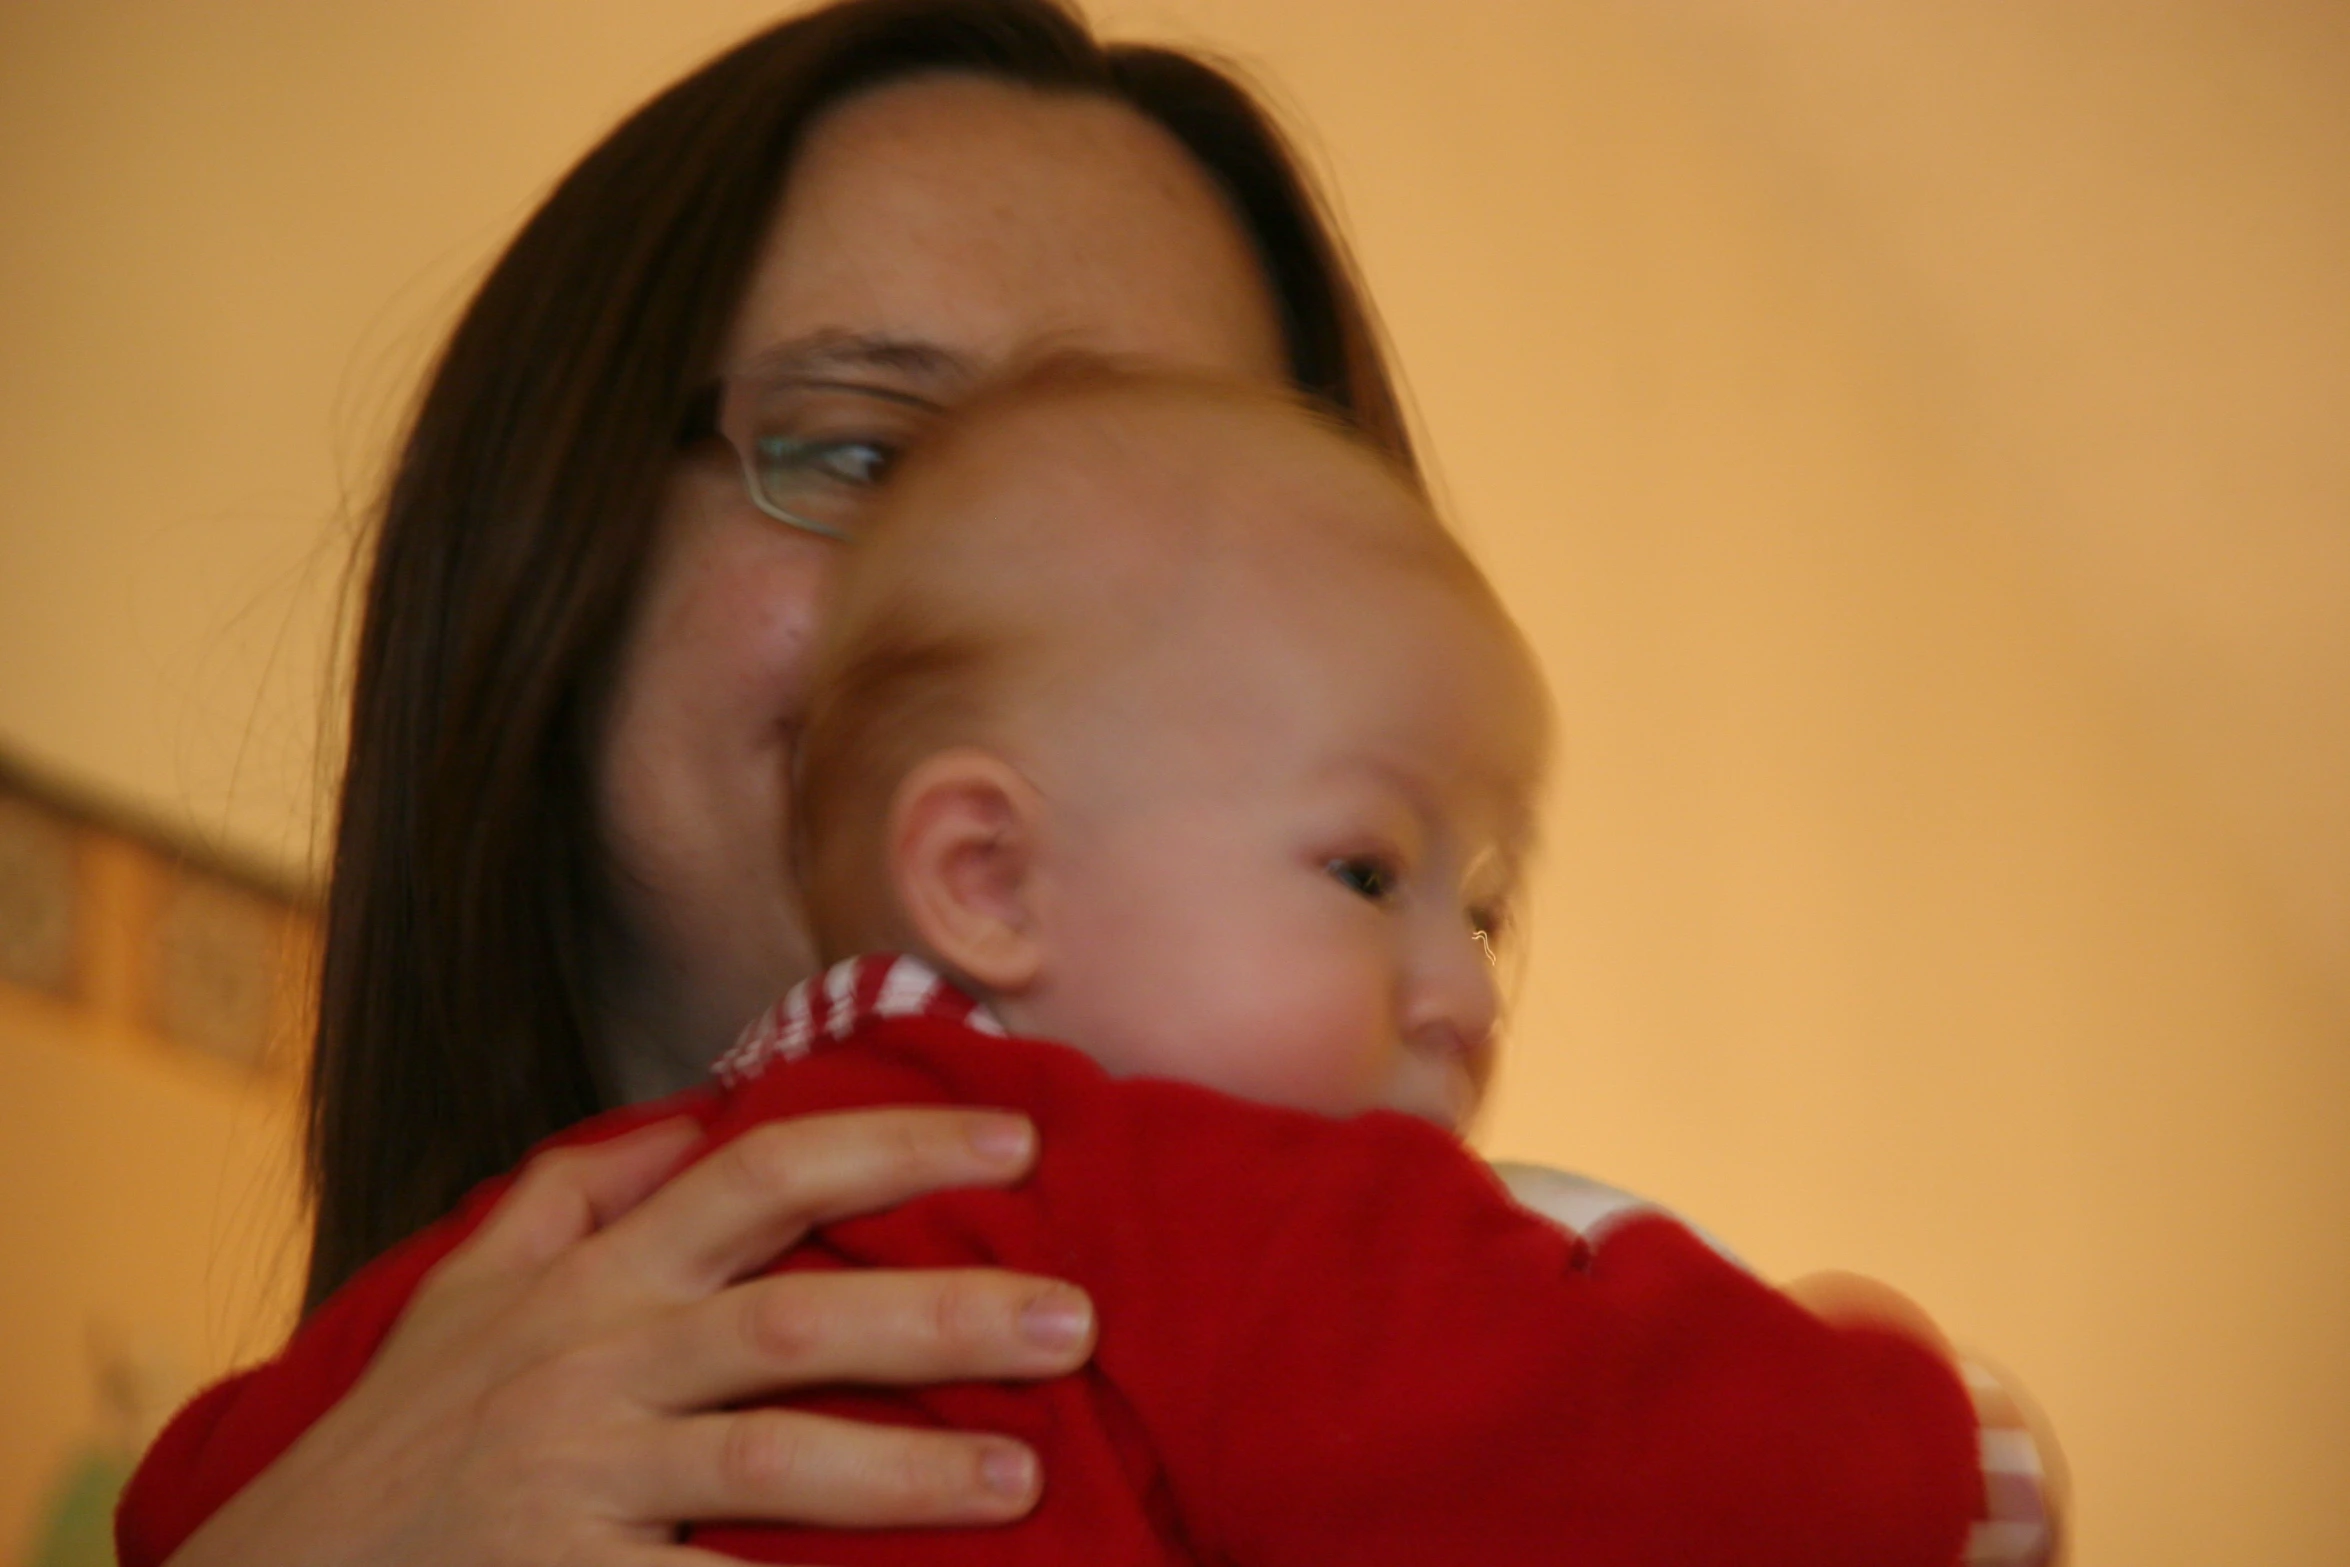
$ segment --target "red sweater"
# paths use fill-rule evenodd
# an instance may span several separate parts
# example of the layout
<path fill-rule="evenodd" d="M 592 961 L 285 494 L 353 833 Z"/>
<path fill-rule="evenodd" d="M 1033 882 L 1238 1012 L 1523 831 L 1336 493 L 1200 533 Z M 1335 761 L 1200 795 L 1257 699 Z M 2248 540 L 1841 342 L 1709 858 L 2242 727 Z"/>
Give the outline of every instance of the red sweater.
<path fill-rule="evenodd" d="M 595 1141 L 683 1109 L 706 1124 L 705 1153 L 760 1122 L 853 1106 L 947 1103 L 1016 1107 L 1036 1119 L 1043 1153 L 1018 1189 L 953 1191 L 826 1227 L 778 1268 L 1002 1266 L 1075 1281 L 1097 1302 L 1101 1340 L 1087 1368 L 1043 1384 L 972 1384 L 791 1399 L 790 1404 L 867 1418 L 1013 1433 L 1043 1454 L 1047 1490 L 1025 1521 L 984 1530 L 836 1532 L 720 1524 L 690 1531 L 698 1545 L 754 1561 L 864 1563 L 1605 1564 L 1675 1567 L 1953 1567 L 1983 1500 L 1969 1400 L 1949 1368 L 1904 1338 L 1825 1326 L 1664 1218 L 1626 1219 L 1589 1244 L 1511 1204 L 1482 1166 L 1438 1128 L 1385 1111 L 1340 1121 L 1238 1101 L 1182 1082 L 1113 1079 L 1071 1048 L 996 1033 L 952 992 L 909 990 L 911 965 L 865 958 L 800 991 L 721 1066 L 732 1085 L 596 1119 L 556 1141 Z M 303 1324 L 280 1357 L 214 1387 L 176 1417 L 132 1481 L 117 1521 L 122 1567 L 154 1567 L 352 1386 L 426 1272 L 474 1229 L 507 1180 L 365 1270 Z"/>

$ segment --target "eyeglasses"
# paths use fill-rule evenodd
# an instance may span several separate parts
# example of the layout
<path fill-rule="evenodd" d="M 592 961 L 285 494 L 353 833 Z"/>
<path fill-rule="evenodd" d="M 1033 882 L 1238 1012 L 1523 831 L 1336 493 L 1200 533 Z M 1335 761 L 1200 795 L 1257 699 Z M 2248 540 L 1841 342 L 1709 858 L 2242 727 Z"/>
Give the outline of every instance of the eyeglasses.
<path fill-rule="evenodd" d="M 726 440 L 740 459 L 749 498 L 766 516 L 827 539 L 846 541 L 856 538 L 874 494 L 910 441 L 942 411 L 940 405 L 914 393 L 865 383 L 824 378 L 747 376 L 727 379 L 712 390 L 688 430 L 689 436 L 715 432 Z"/>

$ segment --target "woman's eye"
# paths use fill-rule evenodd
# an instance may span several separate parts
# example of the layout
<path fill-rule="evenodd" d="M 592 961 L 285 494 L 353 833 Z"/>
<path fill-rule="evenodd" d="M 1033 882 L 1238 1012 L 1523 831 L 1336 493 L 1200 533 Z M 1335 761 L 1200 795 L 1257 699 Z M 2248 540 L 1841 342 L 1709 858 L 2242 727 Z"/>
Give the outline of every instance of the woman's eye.
<path fill-rule="evenodd" d="M 896 445 L 864 438 L 808 440 L 784 436 L 767 436 L 758 441 L 762 467 L 773 483 L 787 488 L 812 482 L 867 487 L 883 482 L 900 454 Z"/>
<path fill-rule="evenodd" d="M 846 383 L 789 381 L 744 391 L 745 403 L 724 416 L 740 419 L 754 500 L 768 514 L 838 540 L 856 536 L 875 489 L 886 482 L 904 450 L 937 415 L 937 405 L 908 393 Z"/>
<path fill-rule="evenodd" d="M 1332 876 L 1356 894 L 1372 902 L 1385 902 L 1393 895 L 1399 878 L 1394 867 L 1386 861 L 1368 857 L 1341 857 L 1330 861 L 1326 868 Z"/>
<path fill-rule="evenodd" d="M 863 485 L 880 483 L 895 464 L 899 453 L 894 447 L 871 441 L 841 441 L 824 443 L 813 455 L 814 462 L 828 473 L 846 482 Z"/>

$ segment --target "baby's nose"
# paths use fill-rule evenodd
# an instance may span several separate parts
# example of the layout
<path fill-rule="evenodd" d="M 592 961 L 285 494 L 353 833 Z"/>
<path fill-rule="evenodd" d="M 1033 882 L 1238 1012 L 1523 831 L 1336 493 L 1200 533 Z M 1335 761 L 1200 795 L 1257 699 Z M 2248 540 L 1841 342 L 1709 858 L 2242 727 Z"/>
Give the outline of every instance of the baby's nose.
<path fill-rule="evenodd" d="M 1493 1071 L 1498 1007 L 1489 999 L 1479 1005 L 1475 986 L 1461 986 L 1456 994 L 1463 999 L 1453 1006 L 1436 1006 L 1405 1030 L 1405 1055 L 1398 1067 L 1399 1081 L 1409 1086 L 1406 1102 L 1393 1106 L 1414 1111 L 1460 1134 L 1464 1133 L 1482 1101 Z M 1482 981 L 1488 998 L 1492 995 L 1490 978 Z"/>
<path fill-rule="evenodd" d="M 1464 1056 L 1482 1053 L 1490 1047 L 1494 1027 L 1489 1019 L 1481 1026 L 1474 1022 L 1451 1018 L 1427 1018 L 1406 1031 L 1406 1043 L 1417 1053 L 1439 1056 Z"/>
<path fill-rule="evenodd" d="M 1406 1040 L 1415 1050 L 1436 1054 L 1480 1055 L 1491 1050 L 1500 1015 L 1500 997 L 1494 965 L 1484 945 L 1465 932 L 1430 960 L 1423 973 L 1419 996 L 1406 1023 Z"/>

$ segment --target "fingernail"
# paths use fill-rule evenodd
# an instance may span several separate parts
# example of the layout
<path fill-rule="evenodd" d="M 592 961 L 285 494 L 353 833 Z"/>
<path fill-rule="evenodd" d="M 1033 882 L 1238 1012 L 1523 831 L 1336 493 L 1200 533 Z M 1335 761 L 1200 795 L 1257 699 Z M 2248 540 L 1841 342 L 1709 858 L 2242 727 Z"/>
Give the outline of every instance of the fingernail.
<path fill-rule="evenodd" d="M 1010 1116 L 991 1116 L 973 1119 L 967 1133 L 971 1148 L 988 1162 L 1007 1166 L 1022 1164 L 1030 1157 L 1034 1146 L 1034 1129 L 1025 1118 Z"/>
<path fill-rule="evenodd" d="M 1093 1328 L 1093 1314 L 1090 1300 L 1080 1291 L 1057 1288 L 1034 1297 L 1021 1308 L 1019 1318 L 1021 1332 L 1033 1345 L 1050 1350 L 1064 1351 L 1078 1346 L 1088 1338 Z"/>
<path fill-rule="evenodd" d="M 990 1447 L 981 1457 L 979 1469 L 982 1486 L 990 1492 L 1009 1499 L 1023 1499 L 1033 1492 L 1037 1483 L 1037 1464 L 1034 1454 L 1022 1446 L 1005 1445 Z"/>

